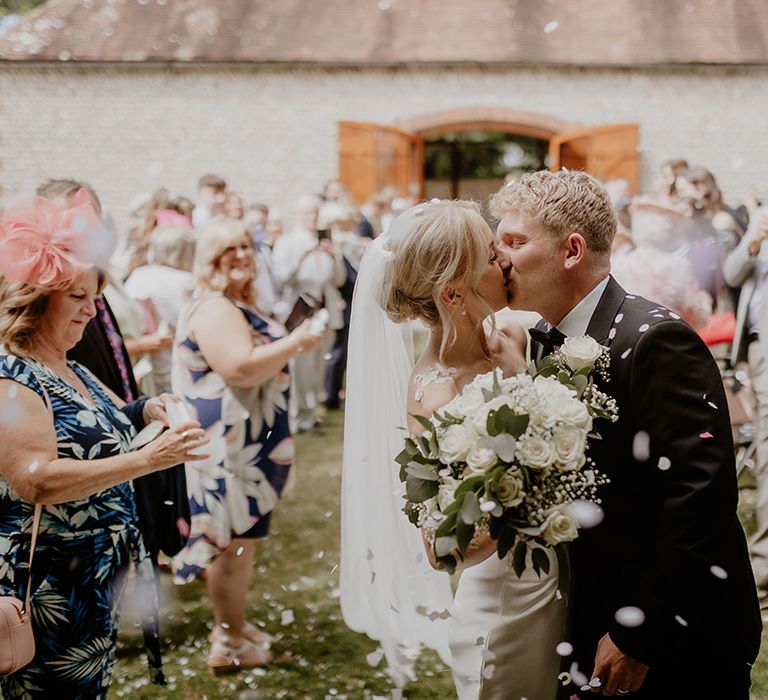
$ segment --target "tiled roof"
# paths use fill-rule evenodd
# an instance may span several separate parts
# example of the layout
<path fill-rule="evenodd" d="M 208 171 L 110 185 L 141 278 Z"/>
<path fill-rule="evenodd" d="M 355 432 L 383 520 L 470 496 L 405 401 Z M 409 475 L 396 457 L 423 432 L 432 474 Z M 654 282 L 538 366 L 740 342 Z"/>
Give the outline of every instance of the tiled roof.
<path fill-rule="evenodd" d="M 571 65 L 768 64 L 768 2 L 764 0 L 50 0 L 0 36 L 0 59 L 34 61 L 181 61 L 350 65 L 383 65 L 445 63 Z"/>

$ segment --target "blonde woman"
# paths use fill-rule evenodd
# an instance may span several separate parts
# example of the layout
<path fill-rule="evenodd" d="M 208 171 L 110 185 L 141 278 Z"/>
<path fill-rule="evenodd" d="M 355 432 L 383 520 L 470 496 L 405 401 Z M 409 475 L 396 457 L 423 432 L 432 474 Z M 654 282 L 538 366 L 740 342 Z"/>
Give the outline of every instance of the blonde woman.
<path fill-rule="evenodd" d="M 518 326 L 494 324 L 491 315 L 507 306 L 506 271 L 510 263 L 499 254 L 496 239 L 474 203 L 434 200 L 407 210 L 370 246 L 363 259 L 352 309 L 348 370 L 342 505 L 341 601 L 346 624 L 381 642 L 393 677 L 401 685 L 414 677 L 411 650 L 423 643 L 447 657 L 446 641 L 450 641 L 450 660 L 460 700 L 524 697 L 553 700 L 557 692 L 559 663 L 555 648 L 564 636 L 565 603 L 557 597 L 558 573 L 556 557 L 550 552 L 550 573 L 539 578 L 529 569 L 518 579 L 507 560 L 499 561 L 491 538 L 478 538 L 463 564 L 464 568 L 452 606 L 448 574 L 431 570 L 417 532 L 401 512 L 404 487 L 399 482 L 394 457 L 403 447 L 402 425 L 414 433 L 422 431 L 414 415 L 428 416 L 455 397 L 477 375 L 498 367 L 508 376 L 525 368 L 526 333 Z M 407 327 L 414 320 L 429 327 L 429 341 L 414 367 Z"/>
<path fill-rule="evenodd" d="M 289 384 L 288 362 L 301 353 L 311 351 L 321 343 L 321 337 L 310 332 L 308 321 L 287 335 L 283 327 L 258 310 L 254 291 L 255 265 L 251 239 L 243 222 L 218 215 L 208 223 L 197 243 L 193 271 L 196 286 L 191 301 L 180 313 L 172 360 L 172 386 L 186 400 L 211 439 L 211 458 L 187 465 L 187 481 L 192 519 L 188 545 L 174 560 L 175 581 L 183 583 L 205 573 L 216 620 L 207 664 L 213 673 L 263 666 L 270 661 L 269 637 L 244 619 L 256 540 L 268 534 L 271 511 L 290 482 L 294 450 L 288 424 L 287 404 Z"/>

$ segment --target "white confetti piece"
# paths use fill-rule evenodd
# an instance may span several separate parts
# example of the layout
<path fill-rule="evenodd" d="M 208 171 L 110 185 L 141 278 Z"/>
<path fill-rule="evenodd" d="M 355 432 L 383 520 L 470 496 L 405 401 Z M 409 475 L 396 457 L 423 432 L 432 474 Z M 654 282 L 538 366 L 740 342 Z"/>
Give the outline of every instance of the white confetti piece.
<path fill-rule="evenodd" d="M 632 348 L 627 348 L 621 355 L 621 359 L 626 359 L 630 354 L 632 350 Z"/>
<path fill-rule="evenodd" d="M 602 684 L 599 678 L 594 678 L 592 679 L 591 679 L 588 685 L 592 688 L 600 688 Z"/>
<path fill-rule="evenodd" d="M 647 331 L 650 327 L 650 325 L 646 323 L 647 324 L 643 324 L 638 328 L 639 332 L 643 332 Z"/>
<path fill-rule="evenodd" d="M 493 511 L 497 506 L 496 502 L 492 501 L 486 501 L 480 504 L 480 508 L 481 512 L 486 513 Z"/>
<path fill-rule="evenodd" d="M 294 613 L 292 609 L 282 610 L 280 619 L 281 621 L 281 625 L 286 626 L 292 624 L 295 620 Z"/>
<path fill-rule="evenodd" d="M 35 461 L 31 462 L 28 467 L 29 473 L 34 473 L 37 469 L 39 467 L 39 463 L 36 459 Z"/>
<path fill-rule="evenodd" d="M 658 465 L 658 469 L 662 471 L 668 471 L 671 467 L 671 460 L 667 457 L 663 456 L 659 458 Z"/>
<path fill-rule="evenodd" d="M 8 387 L 7 395 L 9 399 L 11 399 L 15 398 L 18 392 L 18 388 L 16 384 L 14 383 Z"/>
<path fill-rule="evenodd" d="M 716 577 L 722 580 L 729 578 L 727 572 L 721 567 L 717 565 L 713 565 L 710 569 L 710 572 Z"/>
<path fill-rule="evenodd" d="M 617 331 L 617 329 L 616 328 L 612 328 L 609 333 L 608 338 L 609 340 L 613 340 L 615 338 Z"/>
<path fill-rule="evenodd" d="M 621 625 L 625 627 L 639 627 L 645 622 L 645 614 L 640 608 L 633 606 L 625 606 L 616 611 L 615 616 L 616 621 Z"/>
<path fill-rule="evenodd" d="M 492 678 L 495 672 L 495 664 L 489 664 L 483 668 L 482 675 L 484 679 L 488 680 Z"/>
<path fill-rule="evenodd" d="M 619 313 L 616 317 L 615 316 L 614 323 L 618 324 L 619 323 L 622 321 L 624 316 L 623 313 Z"/>
<path fill-rule="evenodd" d="M 628 294 L 624 297 L 627 299 L 633 300 L 636 299 L 636 296 Z"/>
<path fill-rule="evenodd" d="M 679 315 L 673 312 L 670 312 L 669 315 L 672 318 L 676 320 L 680 320 L 681 318 Z"/>
<path fill-rule="evenodd" d="M 573 645 L 567 642 L 562 642 L 557 645 L 556 649 L 556 653 L 561 656 L 565 657 L 566 656 L 570 656 L 573 652 Z"/>
<path fill-rule="evenodd" d="M 688 627 L 688 623 L 685 619 L 678 615 L 675 615 L 675 621 L 679 624 L 684 627 Z"/>
<path fill-rule="evenodd" d="M 172 506 L 174 503 L 174 501 L 172 500 L 165 500 L 164 503 L 165 505 Z"/>
<path fill-rule="evenodd" d="M 553 20 L 546 24 L 544 28 L 544 33 L 549 34 L 557 30 L 560 26 L 559 21 Z"/>
<path fill-rule="evenodd" d="M 384 654 L 381 648 L 380 648 L 366 655 L 366 659 L 369 666 L 373 667 L 377 667 L 383 659 Z"/>
<path fill-rule="evenodd" d="M 604 518 L 604 513 L 601 507 L 595 503 L 590 501 L 580 499 L 574 501 L 568 505 L 567 509 L 570 514 L 578 523 L 579 527 L 588 529 L 596 526 L 602 522 Z"/>
<path fill-rule="evenodd" d="M 718 410 L 718 406 L 714 403 L 711 401 L 709 401 L 708 404 L 711 407 L 716 410 Z"/>
<path fill-rule="evenodd" d="M 237 548 L 236 552 L 236 556 L 240 556 L 242 555 L 244 551 L 244 547 L 241 546 Z"/>
<path fill-rule="evenodd" d="M 644 431 L 638 431 L 633 440 L 633 457 L 638 461 L 647 461 L 650 456 L 650 437 L 648 433 Z"/>

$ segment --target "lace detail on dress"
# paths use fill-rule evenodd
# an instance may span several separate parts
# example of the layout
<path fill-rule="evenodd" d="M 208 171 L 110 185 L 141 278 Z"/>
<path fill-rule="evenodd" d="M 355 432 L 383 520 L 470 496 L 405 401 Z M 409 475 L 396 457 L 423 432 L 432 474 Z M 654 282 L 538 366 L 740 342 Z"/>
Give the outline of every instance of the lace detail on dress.
<path fill-rule="evenodd" d="M 447 382 L 457 373 L 457 369 L 452 367 L 445 367 L 438 363 L 433 367 L 429 367 L 425 372 L 415 375 L 413 381 L 416 386 L 415 395 L 415 400 L 420 403 L 424 393 L 422 389 L 432 383 L 436 383 L 441 384 Z"/>

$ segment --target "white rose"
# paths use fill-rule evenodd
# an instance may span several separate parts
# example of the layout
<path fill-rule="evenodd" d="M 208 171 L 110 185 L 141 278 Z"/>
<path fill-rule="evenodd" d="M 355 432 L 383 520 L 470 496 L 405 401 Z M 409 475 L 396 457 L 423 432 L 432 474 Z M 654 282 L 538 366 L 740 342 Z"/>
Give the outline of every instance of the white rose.
<path fill-rule="evenodd" d="M 592 426 L 592 419 L 585 405 L 577 399 L 571 396 L 558 396 L 549 401 L 549 408 L 554 416 L 566 424 L 588 432 Z"/>
<path fill-rule="evenodd" d="M 603 350 L 596 340 L 588 336 L 567 337 L 561 347 L 561 351 L 565 358 L 567 365 L 575 372 L 585 368 L 591 368 L 600 356 Z"/>
<path fill-rule="evenodd" d="M 474 412 L 467 415 L 467 420 L 480 435 L 487 435 L 487 419 L 491 411 L 496 411 L 503 406 L 508 406 L 514 410 L 513 400 L 510 396 L 502 395 L 492 399 L 486 403 L 484 403 Z"/>
<path fill-rule="evenodd" d="M 458 408 L 463 416 L 470 416 L 480 410 L 485 403 L 485 399 L 483 395 L 482 389 L 476 386 L 471 385 L 465 388 L 461 396 L 459 397 Z"/>
<path fill-rule="evenodd" d="M 477 438 L 475 431 L 470 427 L 463 424 L 449 425 L 438 437 L 438 447 L 439 457 L 442 462 L 446 464 L 450 464 L 456 462 L 465 461 Z"/>
<path fill-rule="evenodd" d="M 553 436 L 553 446 L 557 461 L 563 470 L 572 470 L 580 468 L 584 464 L 585 458 L 584 454 L 586 447 L 586 435 L 584 431 L 573 427 L 564 426 L 559 428 Z"/>
<path fill-rule="evenodd" d="M 552 465 L 555 460 L 555 454 L 550 442 L 540 437 L 528 435 L 521 438 L 517 444 L 517 455 L 522 463 L 534 469 L 544 469 Z"/>
<path fill-rule="evenodd" d="M 441 511 L 445 511 L 448 506 L 455 500 L 455 494 L 456 488 L 460 485 L 461 481 L 450 477 L 443 477 L 438 488 L 437 500 Z"/>
<path fill-rule="evenodd" d="M 441 407 L 438 411 L 441 415 L 450 414 L 456 418 L 464 418 L 465 414 L 461 410 L 461 395 L 457 395 L 449 402 Z"/>
<path fill-rule="evenodd" d="M 578 535 L 578 523 L 571 515 L 555 507 L 543 525 L 542 538 L 551 545 L 556 545 L 562 542 L 567 542 L 576 539 Z"/>
<path fill-rule="evenodd" d="M 497 454 L 494 450 L 487 447 L 482 447 L 476 443 L 472 448 L 467 456 L 466 461 L 471 472 L 476 473 L 485 473 L 488 469 L 496 464 L 498 460 Z"/>
<path fill-rule="evenodd" d="M 495 485 L 494 490 L 496 498 L 503 506 L 512 507 L 521 503 L 525 495 L 523 488 L 523 482 L 518 470 L 505 472 Z"/>
<path fill-rule="evenodd" d="M 493 389 L 494 381 L 494 374 L 495 370 L 476 376 L 468 386 L 479 389 L 480 390 L 485 389 L 489 391 Z"/>

